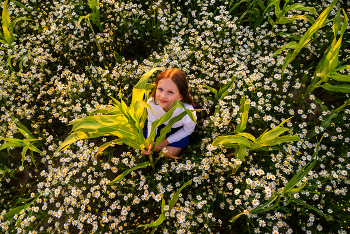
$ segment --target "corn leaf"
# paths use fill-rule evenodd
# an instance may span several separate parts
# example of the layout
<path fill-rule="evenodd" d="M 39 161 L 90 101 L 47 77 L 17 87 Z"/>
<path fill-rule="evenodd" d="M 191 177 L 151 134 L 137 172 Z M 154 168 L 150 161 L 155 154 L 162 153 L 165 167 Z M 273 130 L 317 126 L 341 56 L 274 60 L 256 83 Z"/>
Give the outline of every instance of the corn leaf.
<path fill-rule="evenodd" d="M 179 197 L 180 192 L 186 187 L 192 183 L 192 179 L 188 181 L 176 191 L 174 195 L 169 203 L 169 210 L 171 210 L 175 205 Z"/>
<path fill-rule="evenodd" d="M 239 218 L 240 216 L 248 213 L 248 211 L 247 210 L 235 216 L 231 219 L 230 218 L 229 222 L 233 222 Z"/>
<path fill-rule="evenodd" d="M 306 11 L 311 13 L 315 15 L 319 15 L 318 14 L 315 8 L 313 7 L 306 7 L 303 5 L 299 3 L 295 3 L 295 4 L 290 5 L 292 6 L 284 7 L 282 10 L 281 15 L 283 15 L 291 10 L 300 11 Z"/>
<path fill-rule="evenodd" d="M 331 85 L 327 83 L 321 86 L 323 87 L 323 88 L 329 91 L 345 93 L 350 93 L 350 85 L 346 84 L 336 85 Z"/>
<path fill-rule="evenodd" d="M 243 133 L 245 132 L 236 134 L 238 136 L 242 136 L 247 138 L 253 142 L 256 142 L 256 138 L 252 135 L 249 133 Z"/>
<path fill-rule="evenodd" d="M 282 74 L 283 76 L 285 70 L 290 62 L 298 55 L 302 48 L 310 42 L 313 36 L 323 25 L 323 24 L 327 18 L 328 15 L 338 0 L 334 0 L 320 15 L 315 22 L 302 37 L 299 41 L 297 47 L 295 50 L 287 55 L 282 66 Z"/>
<path fill-rule="evenodd" d="M 132 100 L 131 105 L 135 104 L 137 101 L 141 101 L 143 100 L 143 96 L 146 90 L 148 90 L 153 87 L 148 84 L 149 79 L 153 74 L 156 71 L 162 69 L 161 67 L 157 67 L 155 68 L 154 68 L 142 75 L 139 81 L 134 87 L 132 93 Z"/>
<path fill-rule="evenodd" d="M 83 18 L 84 19 L 89 20 L 90 13 L 84 16 L 80 16 L 77 23 L 77 28 L 81 27 L 80 26 L 80 24 Z"/>
<path fill-rule="evenodd" d="M 19 214 L 22 210 L 25 210 L 40 197 L 40 194 L 36 194 L 35 197 L 32 198 L 32 201 L 24 205 L 16 207 L 12 209 L 5 214 L 4 214 L 3 218 L 8 220 L 13 218 L 15 214 Z"/>
<path fill-rule="evenodd" d="M 250 140 L 246 139 L 245 137 L 234 135 L 230 135 L 226 136 L 222 136 L 215 138 L 215 139 L 212 144 L 215 146 L 222 145 L 227 148 L 232 147 L 233 144 L 241 144 L 247 147 L 251 147 L 252 144 Z"/>
<path fill-rule="evenodd" d="M 161 213 L 161 214 L 155 222 L 148 224 L 142 225 L 137 226 L 139 227 L 156 227 L 163 223 L 166 219 L 165 213 Z"/>
<path fill-rule="evenodd" d="M 289 118 L 284 120 L 285 121 L 283 121 L 277 126 L 271 130 L 269 131 L 265 130 L 263 134 L 259 136 L 260 137 L 256 140 L 258 141 L 263 138 L 265 138 L 265 136 L 272 134 L 276 131 L 286 122 L 293 117 L 293 116 Z"/>
<path fill-rule="evenodd" d="M 21 3 L 17 1 L 12 0 L 13 3 L 20 7 L 24 9 L 28 12 L 32 12 L 32 10 L 31 10 L 27 7 Z"/>
<path fill-rule="evenodd" d="M 263 147 L 267 147 L 274 146 L 280 144 L 295 141 L 297 141 L 301 139 L 297 136 L 281 136 L 283 137 L 279 137 L 272 140 L 266 141 L 262 140 L 255 143 L 248 149 L 252 150 L 256 150 Z"/>
<path fill-rule="evenodd" d="M 307 208 L 315 211 L 320 215 L 326 219 L 327 221 L 331 221 L 332 220 L 332 216 L 327 214 L 325 214 L 320 210 L 313 206 L 308 204 L 303 201 L 299 199 L 294 199 L 291 201 L 299 205 L 301 205 L 307 207 Z"/>
<path fill-rule="evenodd" d="M 108 142 L 104 144 L 99 147 L 97 152 L 95 156 L 97 156 L 102 153 L 105 149 L 112 145 L 117 144 L 119 145 L 123 143 L 121 140 L 122 139 L 115 139 L 117 140 L 113 140 Z"/>
<path fill-rule="evenodd" d="M 237 156 L 238 154 L 238 159 L 243 162 L 246 155 L 247 149 L 247 147 L 246 146 L 242 144 L 238 144 L 238 152 Z M 235 169 L 238 170 L 239 164 L 238 167 Z"/>
<path fill-rule="evenodd" d="M 147 161 L 148 162 L 144 162 L 139 164 L 132 168 L 125 171 L 116 177 L 114 180 L 107 184 L 107 185 L 111 185 L 117 182 L 119 182 L 128 174 L 133 171 L 141 168 L 145 168 L 149 166 L 151 166 L 151 162 Z"/>
<path fill-rule="evenodd" d="M 251 214 L 258 214 L 263 213 L 267 211 L 271 210 L 275 208 L 279 205 L 280 199 L 280 197 L 278 196 L 276 196 L 272 201 L 276 200 L 278 198 L 278 199 L 275 204 L 271 206 L 267 206 L 267 204 L 271 204 L 268 200 L 268 202 L 264 204 L 262 204 L 266 206 L 261 206 L 263 207 L 256 209 L 258 208 L 253 209 L 251 212 Z"/>
<path fill-rule="evenodd" d="M 27 151 L 28 150 L 30 145 L 26 145 L 23 147 L 22 154 L 22 167 L 23 167 L 25 155 Z"/>
<path fill-rule="evenodd" d="M 146 139 L 148 145 L 152 143 L 154 141 L 156 134 L 156 128 L 162 124 L 170 119 L 173 113 L 176 108 L 184 108 L 186 112 L 192 120 L 193 121 L 196 123 L 196 120 L 193 113 L 189 110 L 185 108 L 182 102 L 178 100 L 175 100 L 172 107 L 167 113 L 157 120 L 152 123 L 151 131 L 147 140 Z"/>
<path fill-rule="evenodd" d="M 215 97 L 216 100 L 217 98 L 217 90 L 216 89 L 209 86 L 205 84 L 203 84 L 207 89 L 213 93 L 214 93 Z"/>
<path fill-rule="evenodd" d="M 173 124 L 179 121 L 188 113 L 185 112 L 183 112 L 169 120 L 168 124 L 160 131 L 160 135 L 157 137 L 155 145 L 157 145 L 164 141 L 165 137 L 166 139 L 166 134 L 171 131 L 171 128 Z"/>
<path fill-rule="evenodd" d="M 317 160 L 315 158 L 313 161 L 308 163 L 308 165 L 303 168 L 298 172 L 293 177 L 282 190 L 282 194 L 290 193 L 293 188 L 307 175 L 316 164 Z"/>
<path fill-rule="evenodd" d="M 350 82 L 350 75 L 343 75 L 339 74 L 336 72 L 332 72 L 329 74 L 330 78 L 331 78 L 338 81 L 345 82 Z"/>
<path fill-rule="evenodd" d="M 333 29 L 334 37 L 336 37 L 339 31 L 341 26 L 340 27 L 341 21 L 340 13 L 340 9 L 339 7 L 336 13 L 336 16 L 334 17 L 332 29 Z"/>
<path fill-rule="evenodd" d="M 249 101 L 245 100 L 245 98 L 242 100 L 244 101 L 243 103 L 241 98 L 241 104 L 240 109 L 242 108 L 241 116 L 241 120 L 239 124 L 237 125 L 236 130 L 237 132 L 241 132 L 246 128 L 246 124 L 248 120 L 248 113 L 250 108 L 250 104 Z"/>

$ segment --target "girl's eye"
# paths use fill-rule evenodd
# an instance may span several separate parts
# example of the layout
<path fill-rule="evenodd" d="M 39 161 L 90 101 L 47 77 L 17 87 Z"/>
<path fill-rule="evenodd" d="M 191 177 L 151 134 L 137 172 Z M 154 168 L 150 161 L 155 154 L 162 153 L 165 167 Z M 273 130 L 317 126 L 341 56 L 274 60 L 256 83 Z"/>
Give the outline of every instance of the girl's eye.
<path fill-rule="evenodd" d="M 170 94 L 173 94 L 173 91 L 169 91 Z"/>
<path fill-rule="evenodd" d="M 163 89 L 162 88 L 158 88 L 159 91 L 163 91 Z"/>

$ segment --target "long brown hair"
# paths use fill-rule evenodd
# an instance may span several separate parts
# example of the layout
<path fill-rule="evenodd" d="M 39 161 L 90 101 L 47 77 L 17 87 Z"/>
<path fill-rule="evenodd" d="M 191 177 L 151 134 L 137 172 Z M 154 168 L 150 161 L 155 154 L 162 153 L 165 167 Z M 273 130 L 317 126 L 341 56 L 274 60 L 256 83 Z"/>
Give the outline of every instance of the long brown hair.
<path fill-rule="evenodd" d="M 156 99 L 156 92 L 158 85 L 159 81 L 163 79 L 171 79 L 176 85 L 182 97 L 182 102 L 187 104 L 194 105 L 194 102 L 192 98 L 189 93 L 188 83 L 186 75 L 184 72 L 177 68 L 169 68 L 164 71 L 157 76 L 156 80 L 155 87 L 151 95 L 155 101 Z"/>

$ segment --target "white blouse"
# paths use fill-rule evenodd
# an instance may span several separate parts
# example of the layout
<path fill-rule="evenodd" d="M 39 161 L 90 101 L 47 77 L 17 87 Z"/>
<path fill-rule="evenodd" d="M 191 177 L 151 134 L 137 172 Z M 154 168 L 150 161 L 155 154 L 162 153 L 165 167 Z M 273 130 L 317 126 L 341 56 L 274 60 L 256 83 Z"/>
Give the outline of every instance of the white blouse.
<path fill-rule="evenodd" d="M 167 139 L 170 144 L 174 142 L 176 142 L 188 136 L 194 131 L 196 124 L 188 115 L 185 115 L 182 119 L 172 125 L 172 128 L 177 128 L 182 126 L 183 127 L 176 132 L 168 137 Z M 157 101 L 155 101 L 152 96 L 147 102 L 148 105 L 152 108 L 154 112 L 148 108 L 147 107 L 148 115 L 148 137 L 151 131 L 151 127 L 153 122 L 161 117 L 166 113 L 163 109 L 163 108 L 158 105 Z M 173 113 L 171 117 L 169 120 L 163 123 L 165 126 L 169 121 L 170 119 L 176 116 L 184 112 L 184 108 L 176 108 Z M 192 110 L 194 109 L 192 105 L 185 103 L 183 103 L 186 109 Z M 196 114 L 194 111 L 193 113 L 196 119 Z"/>

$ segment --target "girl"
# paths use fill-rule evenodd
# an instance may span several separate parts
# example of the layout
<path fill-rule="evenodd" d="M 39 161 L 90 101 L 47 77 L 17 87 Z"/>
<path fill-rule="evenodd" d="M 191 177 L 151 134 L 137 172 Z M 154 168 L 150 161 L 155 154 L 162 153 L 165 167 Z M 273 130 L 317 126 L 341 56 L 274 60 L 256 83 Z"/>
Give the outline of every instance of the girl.
<path fill-rule="evenodd" d="M 157 76 L 155 88 L 151 95 L 151 97 L 147 102 L 153 110 L 148 109 L 148 128 L 145 135 L 148 137 L 151 130 L 152 122 L 163 116 L 166 112 L 170 110 L 175 100 L 181 100 L 186 108 L 193 111 L 193 100 L 189 94 L 187 78 L 184 72 L 176 68 L 172 68 L 166 70 Z M 157 152 L 161 151 L 165 146 L 167 150 L 165 157 L 169 158 L 170 157 L 178 159 L 177 155 L 181 152 L 182 148 L 186 147 L 189 143 L 189 136 L 194 130 L 196 124 L 191 119 L 187 114 L 179 121 L 173 124 L 171 131 L 166 136 L 165 140 L 156 147 L 155 151 Z M 185 110 L 182 108 L 178 108 L 174 110 L 172 117 L 176 116 Z M 167 121 L 158 127 L 156 137 L 158 137 L 161 129 L 169 122 Z M 153 142 L 147 151 L 141 151 L 146 154 L 150 154 L 155 142 Z M 195 112 L 194 115 L 196 117 Z"/>

